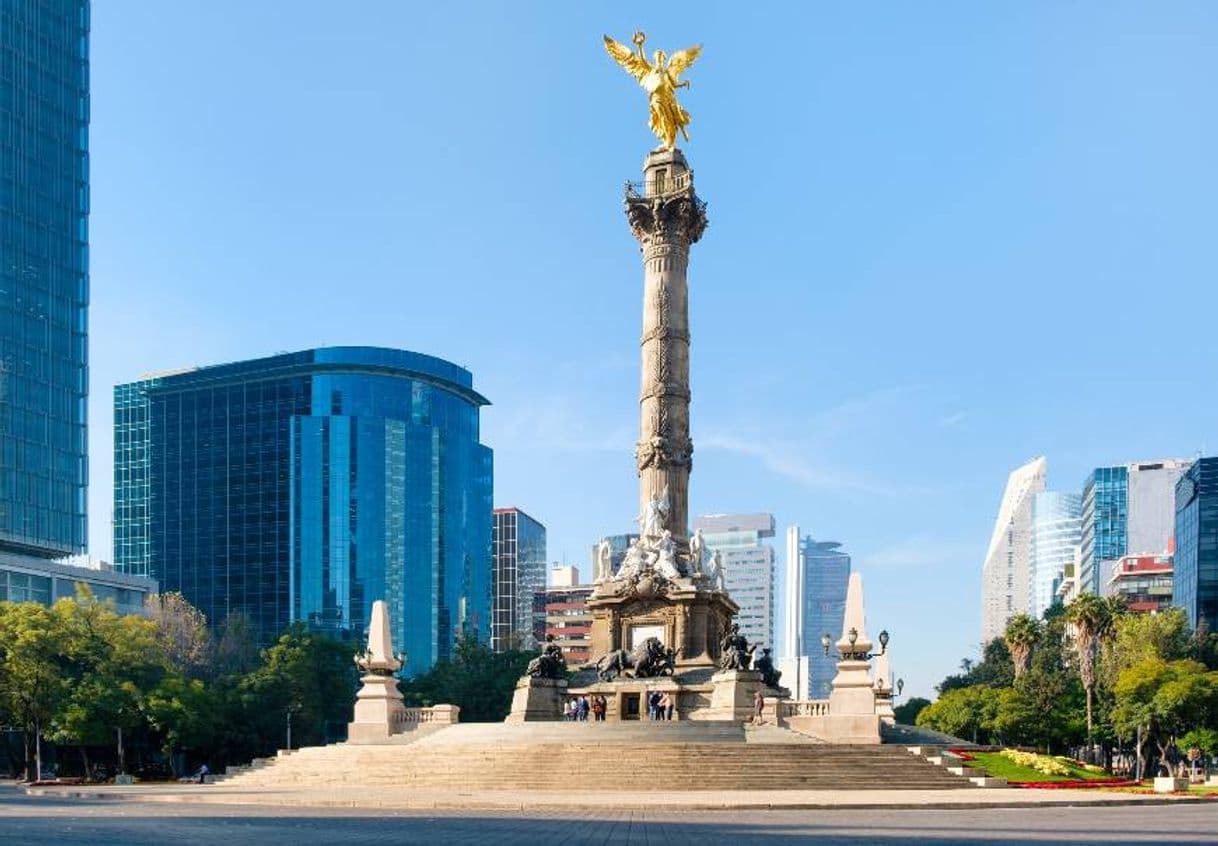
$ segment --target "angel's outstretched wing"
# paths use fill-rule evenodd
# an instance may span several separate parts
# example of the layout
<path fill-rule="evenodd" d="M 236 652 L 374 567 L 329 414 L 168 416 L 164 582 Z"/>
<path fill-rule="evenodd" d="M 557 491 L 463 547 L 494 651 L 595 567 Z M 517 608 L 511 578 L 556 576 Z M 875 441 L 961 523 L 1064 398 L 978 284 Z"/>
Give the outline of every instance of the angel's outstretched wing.
<path fill-rule="evenodd" d="M 679 77 L 681 73 L 693 64 L 701 53 L 702 49 L 702 45 L 697 45 L 674 53 L 670 58 L 668 64 L 668 69 L 674 78 Z"/>
<path fill-rule="evenodd" d="M 605 35 L 604 40 L 606 50 L 612 58 L 637 80 L 641 80 L 652 70 L 651 65 L 625 45 Z"/>

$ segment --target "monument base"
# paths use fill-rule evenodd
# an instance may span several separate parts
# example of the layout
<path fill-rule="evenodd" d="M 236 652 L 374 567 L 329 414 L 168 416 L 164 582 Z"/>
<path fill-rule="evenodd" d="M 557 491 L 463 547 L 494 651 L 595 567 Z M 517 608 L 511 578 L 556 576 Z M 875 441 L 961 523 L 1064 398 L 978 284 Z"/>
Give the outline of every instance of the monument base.
<path fill-rule="evenodd" d="M 753 670 L 731 670 L 718 672 L 710 678 L 713 688 L 710 706 L 704 718 L 715 720 L 729 720 L 735 722 L 751 721 L 754 714 L 756 693 L 760 691 L 765 695 L 769 690 L 763 683 L 761 673 Z"/>
<path fill-rule="evenodd" d="M 383 743 L 401 727 L 405 714 L 405 709 L 396 678 L 390 675 L 369 674 L 362 677 L 362 686 L 357 695 L 354 711 L 354 717 L 348 728 L 348 742 L 355 744 Z"/>
<path fill-rule="evenodd" d="M 505 723 L 516 723 L 546 721 L 560 721 L 563 717 L 563 702 L 567 687 L 567 680 L 524 676 L 518 681 L 514 692 L 510 713 L 505 719 Z"/>

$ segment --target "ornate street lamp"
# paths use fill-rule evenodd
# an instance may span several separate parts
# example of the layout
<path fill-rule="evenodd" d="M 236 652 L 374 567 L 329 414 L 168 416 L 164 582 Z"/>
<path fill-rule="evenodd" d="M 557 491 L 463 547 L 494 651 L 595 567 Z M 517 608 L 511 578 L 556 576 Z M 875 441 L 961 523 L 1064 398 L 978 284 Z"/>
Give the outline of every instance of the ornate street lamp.
<path fill-rule="evenodd" d="M 821 642 L 825 655 L 827 656 L 833 641 L 831 634 L 826 633 L 822 635 Z"/>
<path fill-rule="evenodd" d="M 898 678 L 896 682 L 896 691 L 898 698 L 901 694 L 904 686 L 903 678 Z"/>

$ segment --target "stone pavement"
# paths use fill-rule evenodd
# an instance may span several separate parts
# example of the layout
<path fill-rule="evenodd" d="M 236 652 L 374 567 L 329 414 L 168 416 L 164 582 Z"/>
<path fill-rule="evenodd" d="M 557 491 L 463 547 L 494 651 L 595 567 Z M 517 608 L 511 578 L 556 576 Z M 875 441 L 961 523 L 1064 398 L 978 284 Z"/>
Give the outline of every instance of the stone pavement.
<path fill-rule="evenodd" d="M 124 800 L 145 803 L 252 805 L 329 808 L 426 810 L 612 811 L 623 808 L 644 809 L 652 812 L 709 810 L 929 808 L 944 809 L 1013 808 L 1037 806 L 1094 806 L 1175 804 L 1216 801 L 1184 796 L 1178 797 L 1083 790 L 975 789 L 967 790 L 831 790 L 594 792 L 425 790 L 399 787 L 243 787 L 220 785 L 150 785 L 28 788 L 30 795 L 91 800 Z"/>
<path fill-rule="evenodd" d="M 119 843 L 129 846 L 223 845 L 304 846 L 341 843 L 345 846 L 376 846 L 392 844 L 535 846 L 550 844 L 675 844 L 840 844 L 844 846 L 954 846 L 982 842 L 1004 846 L 1057 843 L 1085 846 L 1089 844 L 1218 843 L 1218 802 L 1103 808 L 1067 807 L 942 810 L 881 809 L 692 811 L 608 809 L 589 811 L 382 811 L 213 804 L 124 802 L 29 796 L 13 788 L 0 787 L 0 829 L 6 843 L 52 843 L 61 846 Z"/>

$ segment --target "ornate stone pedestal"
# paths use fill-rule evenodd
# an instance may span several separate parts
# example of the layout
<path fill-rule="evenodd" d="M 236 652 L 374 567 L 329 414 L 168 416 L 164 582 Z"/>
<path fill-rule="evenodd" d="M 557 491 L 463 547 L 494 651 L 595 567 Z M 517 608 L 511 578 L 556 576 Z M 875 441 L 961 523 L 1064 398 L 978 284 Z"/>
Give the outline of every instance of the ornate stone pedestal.
<path fill-rule="evenodd" d="M 563 716 L 563 702 L 567 689 L 567 680 L 524 676 L 517 683 L 513 696 L 511 710 L 504 722 L 517 723 L 541 721 L 560 721 Z"/>
<path fill-rule="evenodd" d="M 682 576 L 672 580 L 658 579 L 648 572 L 637 580 L 611 581 L 600 584 L 587 603 L 593 617 L 591 636 L 591 655 L 600 657 L 619 649 L 632 650 L 647 637 L 653 636 L 675 651 L 675 663 L 678 670 L 714 666 L 719 658 L 720 641 L 739 606 L 707 580 Z"/>
<path fill-rule="evenodd" d="M 740 722 L 750 721 L 753 715 L 755 695 L 759 689 L 765 695 L 767 691 L 763 683 L 761 673 L 751 670 L 730 670 L 719 672 L 712 676 L 711 681 L 713 688 L 710 707 L 704 719 Z"/>
<path fill-rule="evenodd" d="M 397 679 L 392 676 L 367 674 L 361 678 L 362 685 L 357 695 L 354 711 L 354 718 L 348 728 L 348 742 L 357 744 L 366 743 L 384 743 L 404 721 L 405 710 L 401 694 L 397 686 Z"/>

